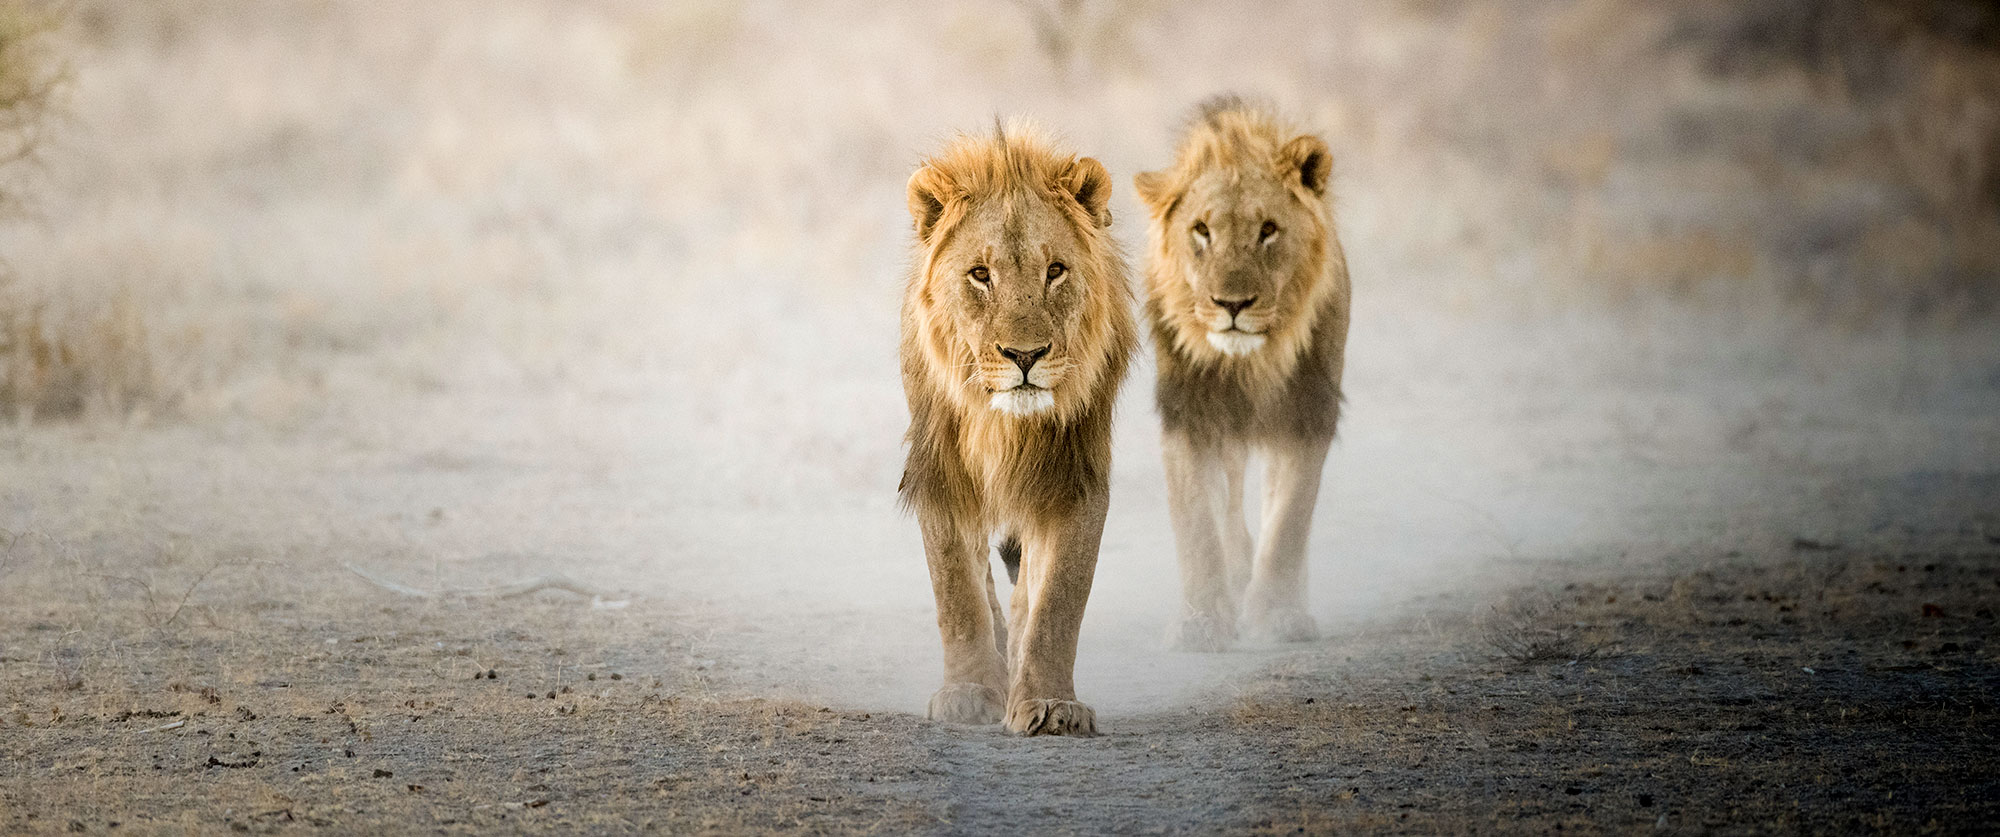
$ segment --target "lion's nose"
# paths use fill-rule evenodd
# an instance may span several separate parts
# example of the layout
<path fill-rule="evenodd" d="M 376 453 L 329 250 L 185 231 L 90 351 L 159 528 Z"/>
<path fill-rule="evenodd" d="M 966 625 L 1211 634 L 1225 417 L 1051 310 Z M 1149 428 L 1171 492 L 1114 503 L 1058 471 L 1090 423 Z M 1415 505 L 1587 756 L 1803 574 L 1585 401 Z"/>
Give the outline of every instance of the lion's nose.
<path fill-rule="evenodd" d="M 1001 345 L 996 347 L 1002 355 L 1016 364 L 1021 370 L 1024 379 L 1034 364 L 1049 353 L 1051 344 L 1044 344 L 1038 347 L 1030 349 L 1023 349 Z"/>
<path fill-rule="evenodd" d="M 1252 296 L 1239 299 L 1225 299 L 1217 297 L 1211 297 L 1213 303 L 1227 311 L 1232 318 L 1255 303 L 1256 297 Z"/>

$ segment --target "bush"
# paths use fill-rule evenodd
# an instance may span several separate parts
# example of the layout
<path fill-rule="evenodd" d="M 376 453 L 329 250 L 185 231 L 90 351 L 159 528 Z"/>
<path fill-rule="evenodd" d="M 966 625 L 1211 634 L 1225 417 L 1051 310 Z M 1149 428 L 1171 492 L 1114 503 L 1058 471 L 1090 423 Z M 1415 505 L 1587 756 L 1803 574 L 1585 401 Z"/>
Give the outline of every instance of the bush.
<path fill-rule="evenodd" d="M 65 77 L 63 66 L 56 57 L 50 37 L 61 19 L 47 5 L 26 0 L 0 0 L 0 169 L 11 169 L 33 156 L 55 92 Z M 14 189 L 0 190 L 0 202 L 18 209 L 22 196 Z"/>
<path fill-rule="evenodd" d="M 50 39 L 60 20 L 54 6 L 23 0 L 0 0 L 0 217 L 17 217 L 28 203 L 15 175 L 34 157 L 55 93 L 66 75 Z M 83 407 L 76 360 L 86 348 L 65 337 L 47 323 L 48 305 L 22 292 L 0 253 L 0 409 L 17 413 L 74 411 Z"/>

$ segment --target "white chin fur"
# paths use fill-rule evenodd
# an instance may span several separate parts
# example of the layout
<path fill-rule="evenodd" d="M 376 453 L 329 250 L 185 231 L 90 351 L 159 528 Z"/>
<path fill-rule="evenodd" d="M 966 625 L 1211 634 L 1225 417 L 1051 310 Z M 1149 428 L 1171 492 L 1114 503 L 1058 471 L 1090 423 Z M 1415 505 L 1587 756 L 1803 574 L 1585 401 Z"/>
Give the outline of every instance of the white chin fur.
<path fill-rule="evenodd" d="M 1027 416 L 1053 408 L 1056 402 L 1052 392 L 1042 389 L 1011 389 L 991 394 L 990 406 L 995 410 L 1012 415 Z"/>
<path fill-rule="evenodd" d="M 1207 339 L 1211 346 L 1226 355 L 1235 356 L 1247 355 L 1262 347 L 1267 340 L 1263 334 L 1252 334 L 1235 331 L 1212 331 L 1207 334 Z"/>

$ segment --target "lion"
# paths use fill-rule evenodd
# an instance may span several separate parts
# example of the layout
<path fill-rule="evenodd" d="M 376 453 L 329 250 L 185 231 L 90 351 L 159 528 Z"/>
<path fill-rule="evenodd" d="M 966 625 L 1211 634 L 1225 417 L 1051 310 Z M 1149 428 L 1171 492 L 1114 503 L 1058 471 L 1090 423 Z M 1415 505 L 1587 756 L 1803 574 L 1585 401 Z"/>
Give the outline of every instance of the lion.
<path fill-rule="evenodd" d="M 944 685 L 929 700 L 928 715 L 943 722 L 1000 723 L 1019 734 L 1094 735 L 1095 712 L 1075 698 L 1073 672 L 1081 621 L 1092 582 L 1108 504 L 1113 403 L 1138 337 L 1125 259 L 1109 233 L 1111 180 L 1102 163 L 1058 150 L 1030 125 L 997 126 L 991 137 L 961 136 L 920 166 L 906 187 L 918 249 L 903 301 L 899 356 L 910 416 L 907 462 L 898 491 L 919 520 L 935 596 L 945 661 Z M 1002 614 L 986 550 L 995 532 L 1013 587 L 1010 618 Z"/>
<path fill-rule="evenodd" d="M 1171 167 L 1135 176 L 1137 194 L 1150 215 L 1145 314 L 1157 358 L 1156 400 L 1163 426 L 1163 456 L 1183 590 L 1182 613 L 1169 635 L 1170 644 L 1185 650 L 1224 650 L 1237 639 L 1238 619 L 1256 641 L 1306 641 L 1318 635 L 1306 605 L 1306 546 L 1323 465 L 1337 425 L 1352 290 L 1329 202 L 1330 151 L 1322 138 L 1293 128 L 1267 108 L 1225 96 L 1204 104 L 1186 129 Z M 1253 546 L 1242 509 L 1246 459 L 1253 449 L 1267 461 L 1260 544 Z"/>

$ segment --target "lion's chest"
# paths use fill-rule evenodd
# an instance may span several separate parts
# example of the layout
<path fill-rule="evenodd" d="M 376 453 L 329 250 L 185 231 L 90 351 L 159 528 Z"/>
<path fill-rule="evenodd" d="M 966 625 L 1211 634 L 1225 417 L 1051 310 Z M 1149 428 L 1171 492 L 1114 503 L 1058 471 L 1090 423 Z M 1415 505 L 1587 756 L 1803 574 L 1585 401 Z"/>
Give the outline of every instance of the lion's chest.
<path fill-rule="evenodd" d="M 977 495 L 980 516 L 990 525 L 1004 525 L 1046 520 L 1072 506 L 1078 498 L 1094 490 L 1102 490 L 1109 443 L 1092 444 L 1089 440 L 1105 435 L 1074 424 L 1013 420 L 997 416 L 977 416 L 961 424 L 958 448 L 961 464 Z"/>
<path fill-rule="evenodd" d="M 988 503 L 1011 494 L 1008 476 L 1018 469 L 1023 444 L 1021 423 L 1000 418 L 975 415 L 967 419 L 961 427 L 959 451 L 962 462 L 984 501 Z"/>
<path fill-rule="evenodd" d="M 1337 373 L 1327 366 L 1326 360 L 1307 346 L 1288 357 L 1251 359 L 1220 364 L 1163 363 L 1156 387 L 1157 404 L 1167 431 L 1202 439 L 1247 439 L 1331 435 L 1338 399 Z"/>

